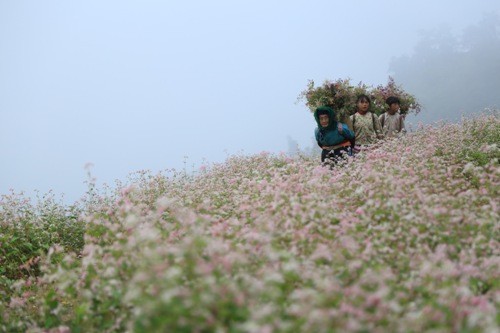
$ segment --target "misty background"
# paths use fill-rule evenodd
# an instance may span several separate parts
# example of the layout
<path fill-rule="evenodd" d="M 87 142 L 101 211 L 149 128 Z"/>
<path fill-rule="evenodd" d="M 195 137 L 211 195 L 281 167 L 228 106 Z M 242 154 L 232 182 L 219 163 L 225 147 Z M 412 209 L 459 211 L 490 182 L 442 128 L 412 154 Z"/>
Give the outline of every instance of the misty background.
<path fill-rule="evenodd" d="M 0 0 L 0 195 L 24 191 L 28 194 L 52 190 L 67 202 L 78 200 L 86 191 L 87 165 L 99 184 L 115 182 L 138 170 L 158 171 L 172 168 L 194 170 L 205 164 L 224 161 L 229 155 L 293 151 L 295 146 L 305 150 L 313 146 L 314 118 L 302 102 L 297 103 L 297 97 L 311 79 L 319 84 L 326 79 L 350 78 L 352 83 L 362 82 L 371 85 L 385 84 L 390 75 L 423 104 L 423 112 L 407 119 L 409 125 L 439 121 L 458 121 L 461 116 L 500 106 L 500 0 L 459 1 L 445 0 L 398 1 L 394 0 L 312 1 L 155 1 L 99 0 L 77 1 L 14 1 Z"/>

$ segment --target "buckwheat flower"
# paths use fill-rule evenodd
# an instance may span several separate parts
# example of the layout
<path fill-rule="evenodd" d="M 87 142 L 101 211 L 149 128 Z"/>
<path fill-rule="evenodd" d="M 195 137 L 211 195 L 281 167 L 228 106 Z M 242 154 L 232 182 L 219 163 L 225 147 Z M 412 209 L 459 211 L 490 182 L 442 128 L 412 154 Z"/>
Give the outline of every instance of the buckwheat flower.
<path fill-rule="evenodd" d="M 359 260 L 352 260 L 354 261 L 350 261 L 348 265 L 349 269 L 351 272 L 356 271 L 363 267 L 363 261 Z"/>
<path fill-rule="evenodd" d="M 362 216 L 365 215 L 365 210 L 364 212 L 363 208 L 359 207 L 355 210 L 355 213 Z"/>
<path fill-rule="evenodd" d="M 345 326 L 347 331 L 354 332 L 362 331 L 362 326 L 358 320 L 354 318 L 348 318 Z"/>
<path fill-rule="evenodd" d="M 315 260 L 322 259 L 329 261 L 331 261 L 333 257 L 332 252 L 332 250 L 325 244 L 319 244 L 314 252 L 310 257 L 311 260 Z"/>
<path fill-rule="evenodd" d="M 466 164 L 463 169 L 463 173 L 469 173 L 474 171 L 475 167 L 476 166 L 472 163 L 470 162 Z"/>
<path fill-rule="evenodd" d="M 128 214 L 125 219 L 123 224 L 124 224 L 125 227 L 129 229 L 129 228 L 133 228 L 137 226 L 137 225 L 140 221 L 139 217 L 133 214 Z"/>
<path fill-rule="evenodd" d="M 280 273 L 276 272 L 272 272 L 264 278 L 266 282 L 275 283 L 283 283 L 284 281 L 283 277 Z"/>
<path fill-rule="evenodd" d="M 254 318 L 260 321 L 264 319 L 273 315 L 274 314 L 279 312 L 277 305 L 273 304 L 267 303 L 255 309 L 253 313 Z"/>
<path fill-rule="evenodd" d="M 283 264 L 282 268 L 284 272 L 294 272 L 298 271 L 300 267 L 298 263 L 296 261 L 292 260 L 290 260 Z"/>
<path fill-rule="evenodd" d="M 488 316 L 483 313 L 479 311 L 475 311 L 468 315 L 467 318 L 467 326 L 470 327 L 480 327 L 484 328 L 484 332 L 498 333 L 500 331 L 494 320 L 491 316 Z"/>
<path fill-rule="evenodd" d="M 136 228 L 135 234 L 138 240 L 142 242 L 153 241 L 159 239 L 160 235 L 159 231 L 157 229 L 150 225 L 142 225 Z"/>
<path fill-rule="evenodd" d="M 490 145 L 486 145 L 482 147 L 481 146 L 481 150 L 487 153 L 494 153 L 498 151 L 499 149 L 498 145 L 495 143 L 494 143 Z"/>
<path fill-rule="evenodd" d="M 169 197 L 163 196 L 159 198 L 158 198 L 156 203 L 157 205 L 157 209 L 161 211 L 163 211 L 169 208 L 175 204 L 175 199 Z"/>
<path fill-rule="evenodd" d="M 19 308 L 24 306 L 26 302 L 26 300 L 20 297 L 12 297 L 10 301 L 9 306 L 11 308 Z"/>
<path fill-rule="evenodd" d="M 238 326 L 240 327 L 243 332 L 254 333 L 261 333 L 262 327 L 263 326 L 256 321 L 258 320 L 248 320 Z"/>
<path fill-rule="evenodd" d="M 104 271 L 102 276 L 105 277 L 111 277 L 115 276 L 116 272 L 116 268 L 112 266 L 108 266 Z"/>
<path fill-rule="evenodd" d="M 53 333 L 71 333 L 71 331 L 69 327 L 65 326 L 58 326 L 60 327 L 53 328 L 49 330 L 42 332 Z"/>
<path fill-rule="evenodd" d="M 177 289 L 168 289 L 170 290 L 166 290 L 160 295 L 160 299 L 165 303 L 170 303 L 171 300 L 179 294 Z"/>
<path fill-rule="evenodd" d="M 346 249 L 350 252 L 352 253 L 357 251 L 359 249 L 359 245 L 355 240 L 355 239 L 349 236 L 344 236 L 340 238 L 340 239 L 342 247 Z"/>

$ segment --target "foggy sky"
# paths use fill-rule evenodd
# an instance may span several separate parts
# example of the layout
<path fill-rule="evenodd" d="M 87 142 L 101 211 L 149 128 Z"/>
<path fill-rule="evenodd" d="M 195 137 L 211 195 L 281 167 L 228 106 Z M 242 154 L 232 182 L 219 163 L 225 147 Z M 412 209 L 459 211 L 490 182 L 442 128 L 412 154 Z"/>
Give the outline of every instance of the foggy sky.
<path fill-rule="evenodd" d="M 34 189 L 64 194 L 67 202 L 78 200 L 85 193 L 86 163 L 93 163 L 92 173 L 100 183 L 110 184 L 132 172 L 145 169 L 155 171 L 172 168 L 197 168 L 205 163 L 222 161 L 230 154 L 287 151 L 287 136 L 305 147 L 310 145 L 315 122 L 303 103 L 296 104 L 296 98 L 311 78 L 320 83 L 326 79 L 349 78 L 372 85 L 386 84 L 391 59 L 411 54 L 423 31 L 443 25 L 456 34 L 469 25 L 479 21 L 484 13 L 500 12 L 499 0 L 347 1 L 220 1 L 126 1 L 122 0 L 54 1 L 0 0 L 0 194 L 7 194 L 10 188 L 32 194 Z"/>
<path fill-rule="evenodd" d="M 418 120 L 427 123 L 446 121 L 457 122 L 464 116 L 469 117 L 485 110 L 500 110 L 500 16 L 497 12 L 483 14 L 481 20 L 467 27 L 458 35 L 453 34 L 448 28 L 441 26 L 423 33 L 412 54 L 393 58 L 390 65 L 393 76 L 406 90 L 419 97 L 419 102 L 424 106 L 425 112 L 408 117 L 406 121 L 414 121 Z"/>

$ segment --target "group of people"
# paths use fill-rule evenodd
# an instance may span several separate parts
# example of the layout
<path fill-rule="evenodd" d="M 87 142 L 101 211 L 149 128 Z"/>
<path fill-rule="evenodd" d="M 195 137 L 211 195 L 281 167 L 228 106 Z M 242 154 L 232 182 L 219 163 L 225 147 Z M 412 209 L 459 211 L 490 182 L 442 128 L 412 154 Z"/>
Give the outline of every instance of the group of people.
<path fill-rule="evenodd" d="M 353 156 L 377 142 L 379 140 L 390 137 L 396 137 L 405 134 L 404 116 L 400 112 L 400 101 L 398 97 L 393 96 L 386 98 L 387 110 L 378 117 L 370 111 L 371 101 L 367 95 L 361 95 L 357 97 L 356 106 L 356 112 L 351 116 L 346 115 L 339 120 L 336 113 L 332 106 L 322 106 L 317 108 L 314 113 L 315 118 L 318 126 L 315 130 L 315 137 L 318 144 L 322 148 L 321 159 L 322 163 L 334 164 L 346 156 Z"/>

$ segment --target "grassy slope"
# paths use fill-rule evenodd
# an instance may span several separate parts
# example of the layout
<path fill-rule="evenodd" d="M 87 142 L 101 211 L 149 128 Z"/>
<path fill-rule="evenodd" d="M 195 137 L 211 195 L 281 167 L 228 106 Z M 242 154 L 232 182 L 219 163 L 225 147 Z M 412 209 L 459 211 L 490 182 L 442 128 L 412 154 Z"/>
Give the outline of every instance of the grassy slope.
<path fill-rule="evenodd" d="M 93 194 L 76 210 L 85 216 L 76 224 L 69 223 L 68 212 L 56 211 L 41 218 L 38 210 L 11 198 L 2 200 L 2 245 L 18 227 L 50 229 L 54 237 L 41 240 L 41 254 L 56 242 L 65 246 L 52 248 L 32 270 L 3 272 L 0 309 L 5 315 L 0 322 L 5 331 L 23 330 L 27 327 L 69 327 L 73 331 L 194 331 L 269 332 L 387 331 L 416 332 L 433 330 L 479 332 L 498 329 L 499 319 L 500 286 L 496 278 L 500 275 L 499 190 L 500 120 L 493 116 L 483 116 L 463 123 L 422 129 L 400 140 L 387 142 L 378 148 L 332 170 L 317 165 L 317 156 L 291 158 L 266 154 L 247 157 L 232 157 L 222 164 L 214 165 L 193 176 L 177 173 L 169 176 L 137 173 L 115 193 Z M 5 257 L 18 249 L 14 241 L 1 248 Z M 72 232 L 56 233 L 64 227 Z M 13 284 L 12 279 L 24 278 Z"/>

